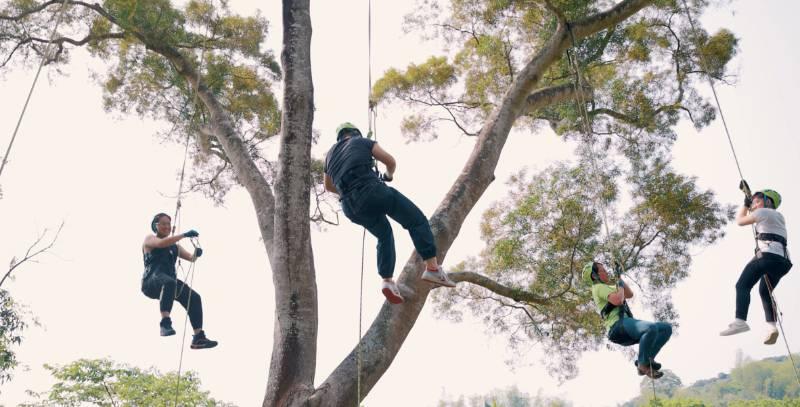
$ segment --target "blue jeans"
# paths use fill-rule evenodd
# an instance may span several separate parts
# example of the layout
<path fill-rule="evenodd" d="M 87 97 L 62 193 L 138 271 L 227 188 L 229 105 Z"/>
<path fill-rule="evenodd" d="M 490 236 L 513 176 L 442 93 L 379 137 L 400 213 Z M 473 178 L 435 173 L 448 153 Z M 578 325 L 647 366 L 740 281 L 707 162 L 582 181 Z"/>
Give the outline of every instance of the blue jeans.
<path fill-rule="evenodd" d="M 623 318 L 622 323 L 624 330 L 631 338 L 639 340 L 639 350 L 638 363 L 642 366 L 649 366 L 664 345 L 669 339 L 672 333 L 672 328 L 670 324 L 663 322 L 653 322 L 643 321 L 632 318 Z"/>
<path fill-rule="evenodd" d="M 428 259 L 436 256 L 436 248 L 433 235 L 428 220 L 416 205 L 398 191 L 382 183 L 378 183 L 352 192 L 342 200 L 342 208 L 345 215 L 353 222 L 364 227 L 378 239 L 377 248 L 377 262 L 379 275 L 384 278 L 392 278 L 396 261 L 395 246 L 392 229 L 387 216 L 398 222 L 410 235 L 415 248 L 422 259 Z"/>

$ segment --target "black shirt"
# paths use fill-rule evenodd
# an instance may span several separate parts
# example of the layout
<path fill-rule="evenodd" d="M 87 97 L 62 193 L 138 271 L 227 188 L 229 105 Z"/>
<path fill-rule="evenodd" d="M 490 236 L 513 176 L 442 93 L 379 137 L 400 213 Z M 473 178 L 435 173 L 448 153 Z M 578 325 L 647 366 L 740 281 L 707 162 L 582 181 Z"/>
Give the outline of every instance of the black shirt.
<path fill-rule="evenodd" d="M 171 277 L 176 277 L 175 263 L 176 263 L 178 256 L 178 248 L 176 244 L 170 246 L 165 248 L 155 248 L 148 252 L 143 254 L 145 269 L 143 280 L 154 275 L 159 274 L 165 275 Z"/>
<path fill-rule="evenodd" d="M 335 144 L 326 155 L 324 172 L 331 177 L 336 188 L 342 197 L 357 189 L 380 182 L 377 174 L 372 170 L 373 162 L 372 149 L 376 142 L 363 137 L 350 137 Z"/>

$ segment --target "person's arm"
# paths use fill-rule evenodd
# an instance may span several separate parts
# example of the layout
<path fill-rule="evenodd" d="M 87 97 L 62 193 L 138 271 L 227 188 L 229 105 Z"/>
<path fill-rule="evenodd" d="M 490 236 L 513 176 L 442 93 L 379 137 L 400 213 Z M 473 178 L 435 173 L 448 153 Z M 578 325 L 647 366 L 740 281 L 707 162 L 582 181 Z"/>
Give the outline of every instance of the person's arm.
<path fill-rule="evenodd" d="M 744 226 L 753 224 L 759 222 L 755 215 L 755 212 L 748 214 L 748 207 L 742 206 L 739 210 L 736 215 L 736 223 L 740 226 Z"/>
<path fill-rule="evenodd" d="M 150 250 L 160 248 L 165 248 L 170 246 L 176 243 L 185 237 L 183 234 L 178 234 L 171 236 L 160 238 L 155 235 L 149 235 L 145 238 L 144 245 L 145 249 L 149 251 Z"/>
<path fill-rule="evenodd" d="M 396 169 L 396 161 L 392 155 L 387 152 L 377 143 L 374 143 L 372 150 L 372 154 L 375 159 L 379 161 L 385 165 L 387 169 L 386 172 L 391 179 Z"/>
<path fill-rule="evenodd" d="M 325 175 L 324 173 L 324 186 L 326 190 L 333 193 L 338 195 L 339 193 L 335 186 L 331 177 L 326 173 Z"/>
<path fill-rule="evenodd" d="M 196 256 L 194 254 L 190 253 L 178 244 L 179 257 L 184 260 L 188 261 L 193 262 L 196 260 Z"/>
<path fill-rule="evenodd" d="M 609 294 L 607 297 L 608 302 L 616 306 L 620 306 L 625 300 L 633 297 L 633 293 L 631 289 L 630 289 L 628 285 L 623 283 L 623 286 L 618 288 L 619 289 Z"/>

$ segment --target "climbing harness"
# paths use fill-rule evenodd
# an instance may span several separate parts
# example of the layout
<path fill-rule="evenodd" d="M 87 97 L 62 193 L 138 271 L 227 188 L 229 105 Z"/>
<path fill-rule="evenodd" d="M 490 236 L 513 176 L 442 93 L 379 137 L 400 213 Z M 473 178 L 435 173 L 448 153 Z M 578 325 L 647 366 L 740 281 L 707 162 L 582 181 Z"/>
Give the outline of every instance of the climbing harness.
<path fill-rule="evenodd" d="M 50 56 L 53 40 L 67 8 L 68 0 L 64 0 L 62 4 L 54 26 L 50 36 L 50 41 L 47 45 L 39 65 L 28 93 L 11 138 L 2 160 L 0 163 L 0 175 L 1 175 L 6 164 L 11 150 L 31 98 L 41 72 L 45 63 Z"/>
<path fill-rule="evenodd" d="M 732 140 L 714 84 L 712 77 L 705 70 L 706 65 L 702 53 L 699 57 L 699 61 L 711 88 L 724 128 L 735 163 L 741 180 L 740 187 L 746 196 L 750 197 L 749 191 L 749 187 L 745 181 Z M 800 373 L 799 373 L 788 343 L 782 323 L 783 313 L 779 309 L 773 293 L 773 289 L 770 281 L 766 274 L 762 276 L 769 293 L 774 315 L 778 323 L 786 348 L 789 359 L 790 359 L 797 382 L 800 384 Z M 771 234 L 760 234 L 756 232 L 755 223 L 752 228 L 756 245 L 756 255 L 760 257 L 760 251 L 758 247 L 758 240 L 767 240 L 782 243 L 786 254 L 786 239 L 782 236 Z M 689 8 L 685 0 L 681 0 L 693 33 L 697 38 L 697 30 Z M 774 202 L 776 207 L 780 204 L 780 199 L 778 202 Z M 767 191 L 774 192 L 770 190 L 766 190 L 761 192 L 765 195 Z M 782 240 L 775 239 L 776 236 Z"/>

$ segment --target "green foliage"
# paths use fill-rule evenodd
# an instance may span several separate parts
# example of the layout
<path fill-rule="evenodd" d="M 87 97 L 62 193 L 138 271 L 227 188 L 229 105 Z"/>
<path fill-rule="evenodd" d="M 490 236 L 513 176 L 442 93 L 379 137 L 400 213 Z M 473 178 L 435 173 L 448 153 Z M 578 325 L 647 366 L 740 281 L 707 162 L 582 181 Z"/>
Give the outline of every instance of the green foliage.
<path fill-rule="evenodd" d="M 494 390 L 485 395 L 461 396 L 455 400 L 440 400 L 436 407 L 544 407 L 567 407 L 573 404 L 558 398 L 549 398 L 537 393 L 535 397 L 521 391 L 515 386 L 505 389 L 500 389 Z"/>
<path fill-rule="evenodd" d="M 697 34 L 692 30 L 681 1 L 660 0 L 615 27 L 580 40 L 570 53 L 579 63 L 583 77 L 593 89 L 594 97 L 584 102 L 593 122 L 593 131 L 601 136 L 613 134 L 624 137 L 609 139 L 620 152 L 627 150 L 630 144 L 659 146 L 659 152 L 668 149 L 675 137 L 673 127 L 680 118 L 689 118 L 699 129 L 715 118 L 715 110 L 696 91 L 695 86 L 705 86 L 700 73 L 705 70 L 718 79 L 726 79 L 727 66 L 738 50 L 735 34 L 723 29 L 711 36 L 699 27 Z M 433 123 L 454 122 L 463 130 L 478 128 L 502 99 L 519 72 L 529 63 L 556 30 L 556 16 L 541 3 L 506 0 L 420 0 L 415 12 L 406 18 L 406 29 L 445 41 L 449 54 L 438 59 L 450 60 L 455 77 L 444 87 L 435 87 L 435 98 L 428 94 L 433 89 L 421 81 L 415 87 L 390 81 L 381 83 L 379 92 L 387 101 L 396 100 L 417 106 L 413 122 L 430 124 L 423 130 L 433 134 L 438 132 Z M 583 131 L 576 100 L 528 112 L 514 124 L 517 129 L 536 129 L 538 121 L 548 123 L 560 134 L 571 138 Z M 611 2 L 587 0 L 553 0 L 552 4 L 570 21 L 579 20 L 611 6 Z M 565 52 L 537 84 L 542 87 L 574 83 L 576 76 Z M 696 21 L 706 5 L 704 1 L 690 2 L 691 12 Z M 413 140 L 431 138 L 412 132 L 419 127 L 407 126 Z M 387 77 L 397 72 L 390 69 Z"/>
<path fill-rule="evenodd" d="M 18 366 L 19 362 L 14 351 L 14 347 L 19 346 L 23 341 L 22 333 L 28 325 L 25 319 L 25 313 L 13 299 L 7 290 L 0 289 L 0 384 L 1 384 L 11 379 L 13 369 Z"/>
<path fill-rule="evenodd" d="M 196 148 L 191 149 L 197 171 L 193 183 L 212 198 L 220 200 L 234 182 L 230 164 L 218 141 L 208 130 L 215 117 L 197 97 L 193 84 L 187 82 L 184 66 L 177 61 L 176 56 L 188 60 L 189 71 L 196 71 L 200 77 L 200 86 L 209 90 L 230 116 L 232 126 L 244 139 L 249 152 L 261 162 L 259 145 L 279 133 L 281 112 L 273 90 L 274 82 L 282 78 L 279 65 L 271 51 L 262 49 L 270 26 L 262 16 L 238 16 L 230 11 L 227 1 L 191 0 L 178 7 L 168 0 L 106 0 L 99 4 L 80 3 L 69 5 L 58 34 L 72 41 L 58 43 L 57 53 L 49 64 L 58 66 L 68 63 L 71 49 L 85 44 L 90 54 L 106 63 L 105 70 L 94 75 L 103 88 L 103 106 L 108 111 L 167 121 L 173 127 L 162 136 L 165 140 L 182 143 L 187 137 L 196 141 Z M 59 4 L 31 13 L 43 1 L 17 0 L 0 6 L 0 14 L 10 18 L 0 20 L 0 71 L 15 61 L 27 65 L 37 62 L 43 52 L 42 44 L 32 41 L 31 37 L 48 38 Z"/>
<path fill-rule="evenodd" d="M 145 370 L 116 363 L 108 359 L 80 360 L 61 367 L 45 365 L 57 381 L 48 391 L 34 394 L 38 400 L 23 404 L 22 407 L 44 407 L 55 406 L 64 407 L 89 405 L 102 406 L 151 406 L 174 405 L 176 401 L 176 385 L 177 377 L 175 373 L 162 374 L 153 369 Z M 186 372 L 181 375 L 177 401 L 178 405 L 193 406 L 204 406 L 233 407 L 232 404 L 221 402 L 209 397 L 208 392 L 200 391 L 200 381 L 194 372 Z"/>
<path fill-rule="evenodd" d="M 718 204 L 710 191 L 700 190 L 693 179 L 673 172 L 665 163 L 641 168 L 623 178 L 623 172 L 608 161 L 600 161 L 598 176 L 593 175 L 592 165 L 585 161 L 574 167 L 561 163 L 530 176 L 523 172 L 510 179 L 508 197 L 492 205 L 483 215 L 481 233 L 486 245 L 478 257 L 470 259 L 455 270 L 476 271 L 517 291 L 536 294 L 538 301 L 517 300 L 496 295 L 479 286 L 461 284 L 458 289 L 435 292 L 434 298 L 443 315 L 452 315 L 458 319 L 465 311 L 481 317 L 491 331 L 508 335 L 512 346 L 528 345 L 532 342 L 544 346 L 547 366 L 554 375 L 564 378 L 577 374 L 576 362 L 583 351 L 596 348 L 605 341 L 605 331 L 589 291 L 580 281 L 580 270 L 585 263 L 593 259 L 611 264 L 611 253 L 624 264 L 628 281 L 637 281 L 642 288 L 639 294 L 658 319 L 674 322 L 677 318 L 669 293 L 675 284 L 685 278 L 691 262 L 690 246 L 714 243 L 721 236 L 723 227 L 732 213 Z M 609 208 L 610 237 L 606 237 L 602 225 L 601 203 Z M 619 190 L 617 185 L 627 185 L 626 190 Z"/>
<path fill-rule="evenodd" d="M 624 404 L 625 407 L 642 406 L 677 406 L 684 407 L 706 406 L 757 407 L 800 406 L 800 390 L 789 357 L 785 357 L 770 358 L 759 361 L 747 361 L 737 365 L 729 374 L 720 373 L 716 378 L 699 381 L 687 387 L 681 387 L 678 379 L 678 385 L 673 385 L 666 389 L 661 382 L 665 377 L 656 381 L 658 400 L 653 400 L 650 379 L 643 379 L 641 386 L 641 396 Z"/>

